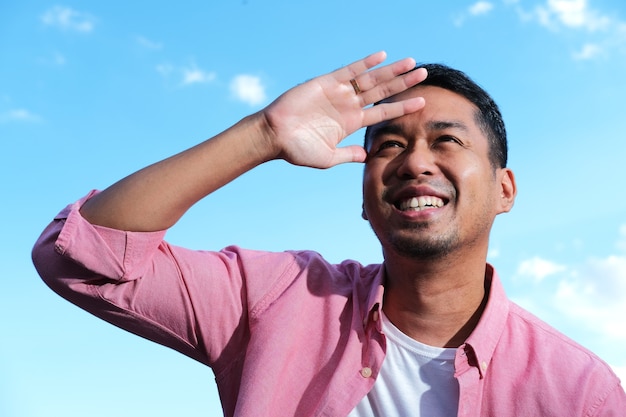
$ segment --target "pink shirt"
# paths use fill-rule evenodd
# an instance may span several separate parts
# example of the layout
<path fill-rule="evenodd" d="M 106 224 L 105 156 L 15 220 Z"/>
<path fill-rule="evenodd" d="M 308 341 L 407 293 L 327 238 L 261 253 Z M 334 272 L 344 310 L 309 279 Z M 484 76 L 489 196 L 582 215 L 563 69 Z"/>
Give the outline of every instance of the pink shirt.
<path fill-rule="evenodd" d="M 383 300 L 383 266 L 375 265 L 364 266 L 350 260 L 334 266 L 312 251 L 269 253 L 230 247 L 218 252 L 191 251 L 163 242 L 164 232 L 140 233 L 118 231 L 88 224 L 77 211 L 84 199 L 62 211 L 40 237 L 33 250 L 33 260 L 44 281 L 59 294 L 88 311 L 124 329 L 177 350 L 213 368 L 226 416 L 346 416 L 373 386 L 385 356 L 385 340 L 379 319 Z M 488 264 L 486 277 L 490 282 L 489 299 L 481 320 L 470 337 L 456 351 L 455 374 L 460 386 L 459 416 L 581 416 L 626 416 L 626 395 L 617 377 L 602 360 L 508 300 L 496 272 Z"/>

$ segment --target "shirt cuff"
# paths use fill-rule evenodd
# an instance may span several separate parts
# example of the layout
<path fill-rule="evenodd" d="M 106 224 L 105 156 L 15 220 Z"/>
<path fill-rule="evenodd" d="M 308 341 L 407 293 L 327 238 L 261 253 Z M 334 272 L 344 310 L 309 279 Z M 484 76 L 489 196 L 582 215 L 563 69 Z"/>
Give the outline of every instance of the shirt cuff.
<path fill-rule="evenodd" d="M 93 225 L 83 218 L 79 210 L 86 201 L 99 192 L 94 190 L 75 203 L 68 206 L 56 216 L 55 220 L 65 222 L 55 243 L 55 250 L 60 254 L 71 259 L 80 265 L 97 274 L 120 282 L 131 281 L 143 276 L 151 264 L 154 255 L 159 249 L 163 241 L 166 231 L 144 232 L 132 232 L 113 229 L 101 226 Z"/>

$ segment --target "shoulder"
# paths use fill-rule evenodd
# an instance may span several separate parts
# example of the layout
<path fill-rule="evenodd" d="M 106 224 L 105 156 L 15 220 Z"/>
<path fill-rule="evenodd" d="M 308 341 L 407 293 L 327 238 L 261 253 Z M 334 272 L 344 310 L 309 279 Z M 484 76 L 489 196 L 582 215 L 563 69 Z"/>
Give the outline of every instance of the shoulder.
<path fill-rule="evenodd" d="M 345 260 L 339 263 L 333 263 L 317 252 L 309 250 L 293 250 L 281 252 L 261 251 L 245 249 L 235 246 L 231 246 L 220 251 L 221 256 L 228 258 L 230 263 L 240 271 L 248 291 L 259 296 L 254 309 L 258 314 L 267 307 L 273 304 L 279 299 L 287 302 L 309 296 L 313 296 L 322 298 L 336 296 L 348 297 L 355 295 L 360 298 L 366 298 L 370 288 L 374 285 L 381 269 L 381 264 L 363 265 L 355 260 Z"/>
<path fill-rule="evenodd" d="M 561 364 L 571 371 L 577 367 L 582 368 L 588 371 L 590 367 L 602 369 L 608 375 L 613 373 L 610 367 L 594 353 L 533 314 L 513 302 L 510 302 L 509 316 L 504 337 L 518 340 L 513 344 L 529 352 L 530 356 L 540 360 L 551 360 L 553 364 Z"/>
<path fill-rule="evenodd" d="M 360 294 L 363 290 L 363 296 L 377 283 L 380 278 L 381 264 L 364 265 L 355 260 L 349 259 L 344 260 L 338 263 L 333 263 L 328 261 L 319 253 L 312 251 L 290 251 L 294 258 L 300 272 L 297 278 L 306 282 L 307 288 L 309 291 L 318 295 L 341 294 L 353 294 L 355 291 Z"/>
<path fill-rule="evenodd" d="M 572 405 L 577 404 L 583 409 L 590 411 L 604 403 L 616 390 L 620 390 L 620 380 L 607 363 L 591 351 L 526 310 L 510 301 L 509 317 L 500 344 L 504 349 L 500 349 L 500 357 L 515 358 L 519 360 L 518 364 L 507 364 L 504 368 L 513 368 L 515 373 L 533 389 L 541 388 L 544 395 L 553 399 L 566 398 Z"/>

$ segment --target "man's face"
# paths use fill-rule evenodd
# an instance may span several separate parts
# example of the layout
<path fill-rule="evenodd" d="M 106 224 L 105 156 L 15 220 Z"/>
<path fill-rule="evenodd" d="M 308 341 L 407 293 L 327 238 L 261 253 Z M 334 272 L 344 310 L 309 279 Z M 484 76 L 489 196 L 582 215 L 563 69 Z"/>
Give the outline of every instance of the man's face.
<path fill-rule="evenodd" d="M 467 249 L 477 248 L 486 252 L 491 225 L 497 214 L 511 209 L 515 195 L 515 185 L 512 173 L 507 169 L 496 168 L 490 163 L 488 139 L 476 122 L 477 108 L 467 99 L 448 90 L 431 86 L 419 86 L 390 99 L 395 100 L 413 96 L 423 96 L 427 105 L 418 112 L 373 126 L 370 130 L 369 144 L 363 184 L 363 215 L 369 222 L 381 242 L 386 256 L 392 251 L 401 256 L 423 259 L 435 258 Z"/>

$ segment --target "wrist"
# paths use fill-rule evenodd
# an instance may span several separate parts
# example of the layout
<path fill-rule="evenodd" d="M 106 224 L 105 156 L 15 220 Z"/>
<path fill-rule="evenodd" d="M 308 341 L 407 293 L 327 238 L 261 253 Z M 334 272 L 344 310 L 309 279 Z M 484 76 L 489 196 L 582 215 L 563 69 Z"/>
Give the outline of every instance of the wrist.
<path fill-rule="evenodd" d="M 240 123 L 244 125 L 246 134 L 248 135 L 249 151 L 254 153 L 254 157 L 259 164 L 280 158 L 281 150 L 277 143 L 275 133 L 270 124 L 263 110 L 243 118 Z"/>

